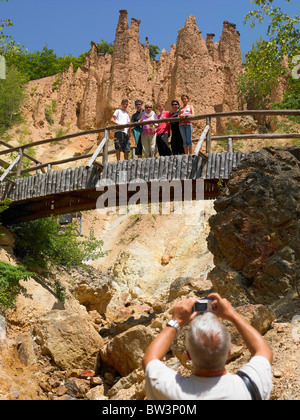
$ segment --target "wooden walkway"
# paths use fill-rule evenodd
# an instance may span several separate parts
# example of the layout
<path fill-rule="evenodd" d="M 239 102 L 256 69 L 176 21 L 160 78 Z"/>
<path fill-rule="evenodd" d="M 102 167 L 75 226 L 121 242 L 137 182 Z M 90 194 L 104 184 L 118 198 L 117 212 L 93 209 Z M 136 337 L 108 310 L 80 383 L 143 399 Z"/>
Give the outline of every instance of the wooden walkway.
<path fill-rule="evenodd" d="M 12 203 L 7 211 L 1 214 L 1 222 L 9 224 L 46 217 L 50 215 L 60 215 L 95 209 L 98 199 L 103 193 L 103 185 L 115 185 L 118 196 L 116 202 L 116 206 L 123 203 L 125 189 L 117 187 L 124 183 L 128 185 L 135 180 L 146 182 L 150 193 L 152 182 L 180 180 L 183 185 L 185 180 L 193 180 L 193 189 L 197 185 L 196 181 L 200 179 L 204 180 L 204 199 L 216 198 L 220 192 L 218 184 L 220 179 L 226 183 L 232 171 L 248 153 L 234 152 L 233 142 L 251 139 L 264 139 L 270 141 L 281 139 L 300 140 L 300 133 L 251 134 L 212 136 L 212 119 L 217 119 L 250 116 L 300 116 L 300 110 L 242 110 L 192 116 L 189 120 L 198 121 L 206 121 L 206 125 L 199 139 L 193 140 L 196 144 L 193 155 L 162 157 L 115 162 L 109 162 L 109 155 L 115 155 L 115 150 L 109 150 L 110 132 L 117 129 L 131 128 L 148 124 L 148 121 L 127 124 L 123 126 L 118 125 L 70 134 L 60 137 L 39 140 L 33 143 L 21 145 L 14 147 L 0 139 L 0 158 L 0 164 L 3 168 L 0 178 L 0 201 L 10 197 Z M 97 147 L 93 154 L 84 154 L 59 161 L 47 162 L 40 162 L 26 153 L 26 149 L 33 148 L 48 144 L 61 142 L 85 135 L 97 134 L 105 136 Z M 227 153 L 212 153 L 212 144 L 215 140 L 227 143 Z M 63 170 L 52 171 L 53 167 L 59 166 L 89 159 L 85 166 L 73 167 Z M 180 122 L 179 118 L 159 120 L 165 123 Z M 30 167 L 24 168 L 23 161 L 24 157 L 32 162 Z M 6 156 L 14 157 L 11 163 L 1 159 Z M 127 200 L 134 194 L 127 189 Z M 26 177 L 30 173 L 36 174 Z"/>
<path fill-rule="evenodd" d="M 17 179 L 15 186 L 8 182 L 0 184 L 0 201 L 10 198 L 13 202 L 9 210 L 3 216 L 4 223 L 13 223 L 35 219 L 51 215 L 59 215 L 95 209 L 97 200 L 104 191 L 97 190 L 97 184 L 107 185 L 129 183 L 135 180 L 143 180 L 151 187 L 151 181 L 194 180 L 203 179 L 205 199 L 216 198 L 219 194 L 219 188 L 217 184 L 220 179 L 227 181 L 231 172 L 248 153 L 233 152 L 235 153 L 214 153 L 208 154 L 208 160 L 204 159 L 200 156 L 188 155 L 161 157 L 114 162 L 107 162 L 101 171 L 97 166 L 71 168 Z"/>

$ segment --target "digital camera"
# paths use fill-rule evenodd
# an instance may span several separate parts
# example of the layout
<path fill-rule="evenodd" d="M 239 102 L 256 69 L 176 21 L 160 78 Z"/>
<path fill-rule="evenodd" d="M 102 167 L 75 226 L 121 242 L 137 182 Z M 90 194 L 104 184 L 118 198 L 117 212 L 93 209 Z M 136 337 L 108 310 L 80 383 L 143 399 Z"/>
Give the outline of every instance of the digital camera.
<path fill-rule="evenodd" d="M 208 299 L 199 299 L 195 304 L 192 311 L 202 313 L 208 312 L 212 312 L 212 305 L 213 299 Z"/>

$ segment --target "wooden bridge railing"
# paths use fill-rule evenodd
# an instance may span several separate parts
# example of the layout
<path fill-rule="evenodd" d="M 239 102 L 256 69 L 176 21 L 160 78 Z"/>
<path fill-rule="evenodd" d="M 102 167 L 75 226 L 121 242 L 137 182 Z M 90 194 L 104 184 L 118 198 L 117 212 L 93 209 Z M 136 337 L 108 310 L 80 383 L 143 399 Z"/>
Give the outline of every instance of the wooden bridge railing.
<path fill-rule="evenodd" d="M 8 166 L 0 178 L 0 183 L 5 180 L 13 184 L 14 180 L 8 178 L 9 174 L 17 178 L 24 174 L 37 171 L 45 172 L 45 167 L 50 172 L 54 165 L 60 165 L 86 159 L 90 159 L 86 166 L 90 168 L 93 164 L 101 168 L 108 160 L 108 155 L 116 152 L 108 150 L 109 133 L 113 130 L 146 125 L 148 121 L 132 123 L 125 125 L 115 125 L 87 131 L 83 131 L 55 138 L 46 139 L 27 144 L 14 147 L 5 142 L 0 139 L 0 145 L 7 147 L 7 150 L 0 151 L 0 156 L 18 152 L 18 155 L 10 165 L 0 159 L 0 166 Z M 197 143 L 193 154 L 200 156 L 207 160 L 207 155 L 201 152 L 204 143 L 206 140 L 206 153 L 210 153 L 212 140 L 228 140 L 228 150 L 233 151 L 233 140 L 260 139 L 293 139 L 300 138 L 300 133 L 264 134 L 226 135 L 222 136 L 212 136 L 211 129 L 211 124 L 212 118 L 226 118 L 248 116 L 300 116 L 300 110 L 248 110 L 244 111 L 234 111 L 218 113 L 196 115 L 188 118 L 191 121 L 206 120 L 206 126 L 199 139 L 194 141 Z M 51 143 L 57 143 L 69 139 L 71 139 L 85 135 L 99 134 L 104 133 L 103 139 L 93 154 L 86 154 L 58 161 L 42 163 L 24 152 L 27 148 L 32 148 Z M 24 156 L 35 163 L 35 166 L 28 168 L 22 170 L 22 163 Z M 164 119 L 159 120 L 160 123 L 167 123 L 181 121 L 179 117 L 178 118 Z M 102 164 L 96 160 L 102 155 Z M 15 167 L 17 167 L 16 172 L 12 172 Z"/>

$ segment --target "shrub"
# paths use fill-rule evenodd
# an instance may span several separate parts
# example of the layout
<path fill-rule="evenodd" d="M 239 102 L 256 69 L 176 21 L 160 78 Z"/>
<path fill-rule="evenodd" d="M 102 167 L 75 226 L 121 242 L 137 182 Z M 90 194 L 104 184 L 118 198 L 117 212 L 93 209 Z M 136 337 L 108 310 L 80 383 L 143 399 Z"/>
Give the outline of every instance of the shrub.
<path fill-rule="evenodd" d="M 13 308 L 15 303 L 16 298 L 21 288 L 20 283 L 19 285 L 20 280 L 29 280 L 27 279 L 33 275 L 29 272 L 22 266 L 12 266 L 11 264 L 1 261 L 0 262 L 0 313 L 4 314 L 6 310 Z"/>
<path fill-rule="evenodd" d="M 17 226 L 10 227 L 18 236 L 15 251 L 16 255 L 22 260 L 25 265 L 31 269 L 38 268 L 48 269 L 53 265 L 60 265 L 69 268 L 84 265 L 85 261 L 98 259 L 104 255 L 102 251 L 103 241 L 97 240 L 94 235 L 94 231 L 91 229 L 89 237 L 82 235 L 78 235 L 78 227 L 77 223 L 71 223 L 62 227 L 55 217 L 50 217 L 29 222 L 25 222 Z"/>

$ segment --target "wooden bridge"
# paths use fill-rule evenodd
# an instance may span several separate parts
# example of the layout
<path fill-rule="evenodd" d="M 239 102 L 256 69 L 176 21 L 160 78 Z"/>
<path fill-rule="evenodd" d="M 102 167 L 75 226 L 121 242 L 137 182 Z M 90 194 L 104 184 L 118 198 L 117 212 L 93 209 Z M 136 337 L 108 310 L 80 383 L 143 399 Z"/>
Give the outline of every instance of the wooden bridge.
<path fill-rule="evenodd" d="M 0 202 L 9 197 L 13 202 L 8 210 L 2 214 L 2 221 L 7 224 L 36 219 L 46 217 L 50 215 L 60 215 L 95 209 L 98 197 L 105 191 L 99 185 L 116 185 L 119 200 L 119 185 L 128 184 L 137 180 L 146 182 L 150 193 L 153 181 L 179 181 L 192 180 L 193 185 L 202 178 L 204 184 L 204 199 L 216 198 L 220 192 L 218 183 L 220 179 L 226 183 L 232 171 L 248 153 L 233 152 L 233 141 L 254 138 L 265 139 L 284 138 L 300 138 L 300 133 L 259 135 L 255 134 L 224 136 L 211 136 L 211 118 L 215 118 L 257 114 L 264 115 L 300 115 L 300 110 L 280 110 L 278 111 L 239 111 L 227 113 L 211 114 L 192 117 L 191 119 L 206 119 L 206 127 L 197 142 L 193 155 L 184 155 L 138 159 L 132 159 L 127 161 L 109 162 L 107 157 L 115 151 L 108 151 L 109 131 L 122 127 L 133 127 L 144 123 L 137 123 L 124 126 L 115 126 L 67 135 L 59 138 L 43 140 L 16 148 L 2 141 L 0 143 L 9 150 L 0 151 L 0 156 L 18 152 L 18 156 L 7 168 L 0 178 Z M 25 153 L 26 148 L 64 140 L 84 135 L 104 132 L 104 138 L 93 154 L 79 156 L 61 161 L 42 163 L 31 157 Z M 211 144 L 212 140 L 228 140 L 228 151 L 221 153 L 211 153 Z M 73 167 L 62 170 L 52 171 L 52 166 L 75 162 L 82 159 L 89 160 L 85 166 Z M 22 162 L 23 156 L 31 159 L 35 166 L 22 170 Z M 200 151 L 206 141 L 206 154 Z M 31 176 L 23 177 L 26 173 L 37 172 Z M 176 121 L 176 119 L 166 119 L 165 122 Z M 133 194 L 127 191 L 128 197 Z M 102 161 L 97 161 L 101 155 Z M 6 163 L 0 160 L 0 165 Z"/>

